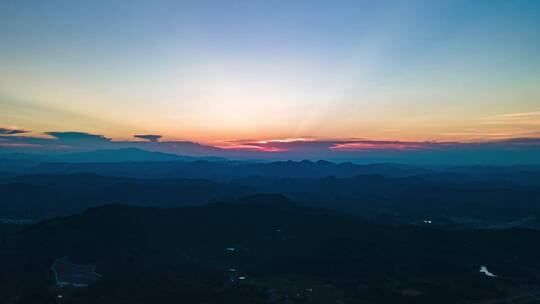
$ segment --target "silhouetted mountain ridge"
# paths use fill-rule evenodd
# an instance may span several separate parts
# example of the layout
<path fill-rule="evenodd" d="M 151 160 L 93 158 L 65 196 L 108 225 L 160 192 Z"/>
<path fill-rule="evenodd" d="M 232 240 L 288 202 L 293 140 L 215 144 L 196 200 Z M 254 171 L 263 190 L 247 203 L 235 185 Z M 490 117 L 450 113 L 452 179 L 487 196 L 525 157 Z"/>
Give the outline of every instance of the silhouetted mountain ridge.
<path fill-rule="evenodd" d="M 540 189 L 501 181 L 459 181 L 420 176 L 400 177 L 387 177 L 380 175 L 359 175 L 354 177 L 294 178 L 252 177 L 239 179 L 226 183 L 202 179 L 171 178 L 167 179 L 141 179 L 107 176 L 85 173 L 63 174 L 24 175 L 1 179 L 0 184 L 3 190 L 4 208 L 0 208 L 0 216 L 24 218 L 39 218 L 76 213 L 90 207 L 110 203 L 121 203 L 146 206 L 166 207 L 198 205 L 225 200 L 230 201 L 248 195 L 263 193 L 281 194 L 304 205 L 345 211 L 368 216 L 391 214 L 406 221 L 425 218 L 470 219 L 485 221 L 487 225 L 512 221 L 535 214 L 540 210 Z"/>

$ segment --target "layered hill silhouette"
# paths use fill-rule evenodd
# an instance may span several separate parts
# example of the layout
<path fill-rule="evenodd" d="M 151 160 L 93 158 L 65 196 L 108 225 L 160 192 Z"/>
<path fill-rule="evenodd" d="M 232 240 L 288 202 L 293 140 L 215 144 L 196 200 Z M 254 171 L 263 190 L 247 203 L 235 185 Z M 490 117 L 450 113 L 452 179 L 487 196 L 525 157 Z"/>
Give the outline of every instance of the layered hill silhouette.
<path fill-rule="evenodd" d="M 58 155 L 9 154 L 0 156 L 0 303 L 170 303 L 181 300 L 188 303 L 477 303 L 482 300 L 504 301 L 517 296 L 532 301 L 540 292 L 539 238 L 540 234 L 540 168 L 533 166 L 507 166 L 423 167 L 395 164 L 364 165 L 323 161 L 292 161 L 264 162 L 185 157 L 134 149 L 120 149 Z M 86 289 L 56 288 L 50 266 L 60 258 L 95 270 L 103 276 Z"/>
<path fill-rule="evenodd" d="M 254 177 L 236 179 L 230 182 L 221 182 L 203 179 L 178 178 L 148 179 L 107 176 L 86 173 L 60 174 L 22 175 L 0 179 L 0 189 L 4 198 L 0 204 L 0 217 L 35 219 L 72 214 L 94 206 L 113 203 L 160 207 L 189 206 L 201 205 L 212 202 L 236 199 L 246 195 L 260 193 L 280 193 L 304 205 L 343 211 L 383 220 L 393 218 L 399 221 L 419 221 L 426 218 L 445 220 L 467 220 L 484 222 L 488 225 L 502 223 L 537 214 L 540 209 L 540 189 L 501 181 L 480 181 L 458 182 L 451 179 L 435 179 L 431 176 L 389 177 L 377 175 L 359 175 L 354 177 L 294 178 Z"/>

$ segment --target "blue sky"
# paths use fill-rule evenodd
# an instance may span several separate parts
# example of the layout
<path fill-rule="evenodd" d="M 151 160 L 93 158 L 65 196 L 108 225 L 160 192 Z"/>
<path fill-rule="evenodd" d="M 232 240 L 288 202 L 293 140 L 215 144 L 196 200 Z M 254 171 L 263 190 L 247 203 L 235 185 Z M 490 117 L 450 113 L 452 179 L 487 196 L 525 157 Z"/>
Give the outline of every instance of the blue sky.
<path fill-rule="evenodd" d="M 352 139 L 391 141 L 450 141 L 479 142 L 540 137 L 540 58 L 537 54 L 540 44 L 540 2 L 536 1 L 46 1 L 1 1 L 0 10 L 0 128 L 31 130 L 24 136 L 47 137 L 47 132 L 74 131 L 105 135 L 115 140 L 128 140 L 135 134 L 159 134 L 166 140 L 194 141 L 214 146 L 237 146 L 238 142 L 307 138 L 320 141 L 348 141 Z"/>

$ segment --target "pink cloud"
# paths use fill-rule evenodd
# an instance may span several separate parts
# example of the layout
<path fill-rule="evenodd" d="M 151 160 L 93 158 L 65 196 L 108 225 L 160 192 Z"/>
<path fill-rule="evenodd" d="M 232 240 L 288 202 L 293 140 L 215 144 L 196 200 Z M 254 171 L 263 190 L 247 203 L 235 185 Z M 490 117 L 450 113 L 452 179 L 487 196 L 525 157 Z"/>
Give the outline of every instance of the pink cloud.
<path fill-rule="evenodd" d="M 263 152 L 283 152 L 287 151 L 286 149 L 275 147 L 269 147 L 262 145 L 261 146 L 257 145 L 243 144 L 238 145 L 219 146 L 217 147 L 226 150 L 246 151 Z"/>
<path fill-rule="evenodd" d="M 390 142 L 392 143 L 384 142 L 350 142 L 346 143 L 338 143 L 328 148 L 335 151 L 353 151 L 376 150 L 415 150 L 424 149 L 428 146 L 426 143 L 410 142 Z"/>

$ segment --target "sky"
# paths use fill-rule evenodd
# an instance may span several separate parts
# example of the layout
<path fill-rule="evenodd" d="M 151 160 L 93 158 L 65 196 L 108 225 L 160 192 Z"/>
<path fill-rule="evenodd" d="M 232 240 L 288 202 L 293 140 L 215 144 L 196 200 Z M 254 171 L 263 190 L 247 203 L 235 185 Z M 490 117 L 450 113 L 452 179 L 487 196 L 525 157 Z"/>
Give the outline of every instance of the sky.
<path fill-rule="evenodd" d="M 512 142 L 523 138 L 528 145 L 540 136 L 540 1 L 181 1 L 4 1 L 0 3 L 0 147 L 40 148 L 39 139 L 57 140 L 53 132 L 75 132 L 99 136 L 115 141 L 191 142 L 227 150 L 262 150 L 266 152 L 282 152 L 291 148 L 268 148 L 270 142 L 295 142 L 307 149 L 308 143 L 331 143 L 325 150 L 367 150 L 382 145 L 389 149 L 418 148 L 418 143 L 435 142 L 469 144 Z M 156 135 L 149 138 L 133 135 Z"/>

